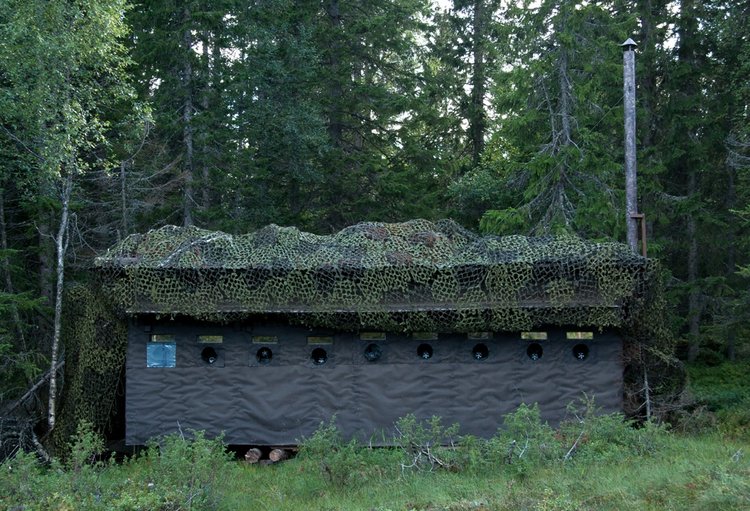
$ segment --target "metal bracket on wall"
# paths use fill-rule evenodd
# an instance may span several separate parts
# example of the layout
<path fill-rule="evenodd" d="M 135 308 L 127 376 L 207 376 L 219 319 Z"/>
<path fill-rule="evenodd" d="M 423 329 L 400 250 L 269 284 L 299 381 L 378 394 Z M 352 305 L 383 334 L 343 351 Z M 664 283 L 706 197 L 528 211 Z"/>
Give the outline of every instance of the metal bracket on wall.
<path fill-rule="evenodd" d="M 647 257 L 647 237 L 646 230 L 645 213 L 635 213 L 630 215 L 631 219 L 637 219 L 640 225 L 642 253 L 643 257 Z"/>

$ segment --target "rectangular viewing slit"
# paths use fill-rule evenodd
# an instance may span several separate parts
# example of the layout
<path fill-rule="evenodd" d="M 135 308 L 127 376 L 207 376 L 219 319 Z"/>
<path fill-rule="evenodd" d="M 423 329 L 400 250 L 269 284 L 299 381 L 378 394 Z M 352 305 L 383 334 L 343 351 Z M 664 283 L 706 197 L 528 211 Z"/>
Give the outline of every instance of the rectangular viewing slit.
<path fill-rule="evenodd" d="M 386 341 L 386 332 L 360 332 L 360 340 L 367 341 Z"/>
<path fill-rule="evenodd" d="M 255 344 L 277 344 L 278 342 L 278 337 L 276 336 L 253 336 L 252 339 L 252 343 Z"/>
<path fill-rule="evenodd" d="M 467 334 L 467 338 L 470 340 L 490 340 L 492 337 L 492 332 L 471 332 Z"/>
<path fill-rule="evenodd" d="M 162 343 L 167 342 L 175 342 L 175 334 L 150 334 L 150 342 Z"/>
<path fill-rule="evenodd" d="M 574 331 L 570 332 L 566 332 L 566 338 L 570 340 L 593 340 L 594 336 L 594 332 L 584 331 Z"/>
<path fill-rule="evenodd" d="M 307 341 L 308 345 L 328 345 L 333 344 L 333 336 L 308 336 Z"/>
<path fill-rule="evenodd" d="M 412 335 L 412 339 L 416 340 L 425 341 L 431 341 L 438 340 L 438 332 L 413 332 Z"/>
<path fill-rule="evenodd" d="M 521 339 L 526 340 L 547 340 L 548 336 L 547 332 L 521 332 Z"/>
<path fill-rule="evenodd" d="M 198 335 L 198 342 L 202 344 L 214 344 L 223 343 L 223 335 Z"/>

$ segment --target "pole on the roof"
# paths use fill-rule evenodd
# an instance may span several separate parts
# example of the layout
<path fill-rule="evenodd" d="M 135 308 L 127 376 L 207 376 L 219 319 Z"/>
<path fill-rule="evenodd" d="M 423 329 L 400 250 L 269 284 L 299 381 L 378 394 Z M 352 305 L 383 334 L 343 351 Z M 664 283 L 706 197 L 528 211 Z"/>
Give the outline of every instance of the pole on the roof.
<path fill-rule="evenodd" d="M 638 239 L 637 177 L 636 147 L 635 72 L 635 49 L 637 45 L 630 37 L 622 44 L 624 65 L 624 113 L 626 197 L 626 212 L 627 242 L 633 251 L 637 251 Z"/>

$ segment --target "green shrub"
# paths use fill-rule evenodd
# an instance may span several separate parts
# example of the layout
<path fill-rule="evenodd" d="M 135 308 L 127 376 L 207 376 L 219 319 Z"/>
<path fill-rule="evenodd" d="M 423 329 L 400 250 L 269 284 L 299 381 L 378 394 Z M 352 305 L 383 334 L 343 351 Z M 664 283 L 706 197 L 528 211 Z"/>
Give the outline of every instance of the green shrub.
<path fill-rule="evenodd" d="M 690 386 L 696 405 L 689 413 L 683 414 L 682 421 L 676 426 L 681 430 L 689 432 L 707 432 L 717 430 L 729 439 L 750 440 L 750 380 L 747 376 L 750 372 L 750 363 L 745 362 L 733 363 L 727 362 L 715 367 L 698 364 L 689 366 Z M 697 420 L 707 418 L 711 420 Z"/>
<path fill-rule="evenodd" d="M 626 419 L 621 413 L 601 414 L 592 399 L 585 397 L 579 401 L 570 404 L 568 408 L 569 418 L 562 422 L 559 429 L 559 435 L 566 450 L 562 459 L 566 461 L 574 458 L 585 461 L 616 459 L 653 454 L 662 447 L 668 435 L 666 426 L 649 421 L 638 427 L 631 421 Z"/>
<path fill-rule="evenodd" d="M 19 451 L 11 458 L 5 460 L 0 466 L 0 508 L 11 509 L 24 503 L 37 501 L 39 496 L 45 489 L 50 478 L 42 477 L 42 469 L 35 455 Z"/>
<path fill-rule="evenodd" d="M 395 427 L 397 433 L 393 440 L 395 446 L 401 449 L 404 459 L 401 465 L 402 470 L 412 469 L 417 470 L 430 470 L 439 469 L 458 470 L 460 453 L 456 448 L 459 441 L 459 424 L 454 424 L 448 427 L 443 426 L 440 417 L 434 416 L 427 420 L 418 420 L 414 414 L 410 414 L 397 420 Z"/>
<path fill-rule="evenodd" d="M 102 480 L 102 474 L 109 464 L 97 459 L 104 448 L 103 439 L 95 433 L 91 424 L 87 422 L 81 422 L 69 445 L 69 456 L 65 464 L 61 464 L 58 460 L 54 460 L 47 466 L 42 465 L 34 454 L 19 452 L 11 459 L 0 465 L 0 495 L 6 496 L 0 499 L 0 503 L 7 504 L 2 499 L 6 499 L 8 508 L 19 507 L 26 510 L 43 509 L 96 509 L 105 497 L 106 488 Z"/>
<path fill-rule="evenodd" d="M 493 465 L 488 442 L 484 439 L 469 435 L 461 437 L 457 447 L 454 451 L 453 456 L 453 463 L 456 471 L 465 471 L 471 473 L 479 473 L 492 467 Z"/>
<path fill-rule="evenodd" d="M 690 389 L 698 403 L 708 406 L 712 411 L 741 407 L 744 401 L 750 398 L 750 380 L 747 376 L 750 372 L 750 363 L 733 363 L 727 362 L 719 366 L 711 367 L 697 364 L 688 366 L 687 369 L 690 380 Z"/>
<path fill-rule="evenodd" d="M 542 422 L 538 405 L 529 406 L 525 404 L 521 404 L 516 411 L 505 415 L 503 419 L 503 426 L 489 442 L 488 455 L 491 462 L 497 465 L 510 467 L 511 472 L 524 477 L 533 468 L 559 459 L 561 447 L 560 442 L 554 431 L 546 422 Z"/>
<path fill-rule="evenodd" d="M 729 438 L 750 442 L 750 399 L 746 399 L 739 403 L 737 407 L 730 409 L 724 409 L 717 412 L 718 428 L 719 432 Z"/>
<path fill-rule="evenodd" d="M 231 456 L 226 450 L 221 436 L 213 439 L 207 439 L 203 431 L 190 431 L 191 438 L 186 438 L 182 433 L 166 436 L 150 444 L 141 464 L 145 464 L 147 469 L 144 475 L 146 481 L 145 488 L 161 496 L 161 509 L 215 509 L 222 498 L 218 487 L 223 478 L 236 468 L 234 464 L 230 463 Z"/>
<path fill-rule="evenodd" d="M 68 447 L 68 455 L 65 465 L 67 477 L 60 479 L 65 483 L 66 492 L 73 496 L 78 500 L 80 508 L 93 506 L 101 501 L 104 491 L 101 475 L 108 464 L 99 458 L 104 450 L 104 439 L 94 431 L 93 425 L 87 421 L 80 421 Z"/>
<path fill-rule="evenodd" d="M 323 477 L 328 484 L 340 488 L 360 485 L 374 478 L 381 478 L 386 474 L 392 471 L 396 458 L 391 450 L 385 449 L 376 449 L 363 445 L 355 439 L 345 441 L 335 423 L 335 416 L 328 423 L 322 422 L 312 436 L 302 440 L 297 459 L 305 465 L 311 467 Z"/>

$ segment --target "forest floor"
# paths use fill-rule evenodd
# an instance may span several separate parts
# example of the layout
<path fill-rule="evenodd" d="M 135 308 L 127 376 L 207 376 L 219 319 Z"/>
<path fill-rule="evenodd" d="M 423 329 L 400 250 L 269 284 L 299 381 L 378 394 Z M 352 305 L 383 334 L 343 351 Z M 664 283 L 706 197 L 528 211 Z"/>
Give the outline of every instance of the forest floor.
<path fill-rule="evenodd" d="M 508 431 L 489 441 L 462 439 L 455 449 L 425 448 L 433 439 L 450 432 L 441 426 L 403 422 L 401 448 L 378 449 L 340 440 L 333 424 L 325 425 L 304 444 L 298 457 L 272 465 L 247 464 L 226 453 L 220 442 L 198 436 L 190 441 L 175 436 L 125 462 L 91 459 L 100 440 L 83 430 L 67 463 L 43 467 L 32 457 L 23 455 L 0 465 L 0 509 L 100 509 L 335 510 L 423 510 L 428 511 L 501 510 L 569 511 L 578 510 L 750 510 L 750 363 L 724 364 L 714 367 L 697 366 L 688 368 L 695 402 L 678 428 L 651 426 L 636 429 L 626 425 L 616 416 L 596 417 L 581 415 L 586 425 L 577 436 L 575 424 L 552 431 L 538 421 L 533 408 L 522 407 L 506 424 Z M 516 443 L 507 440 L 521 432 Z"/>

